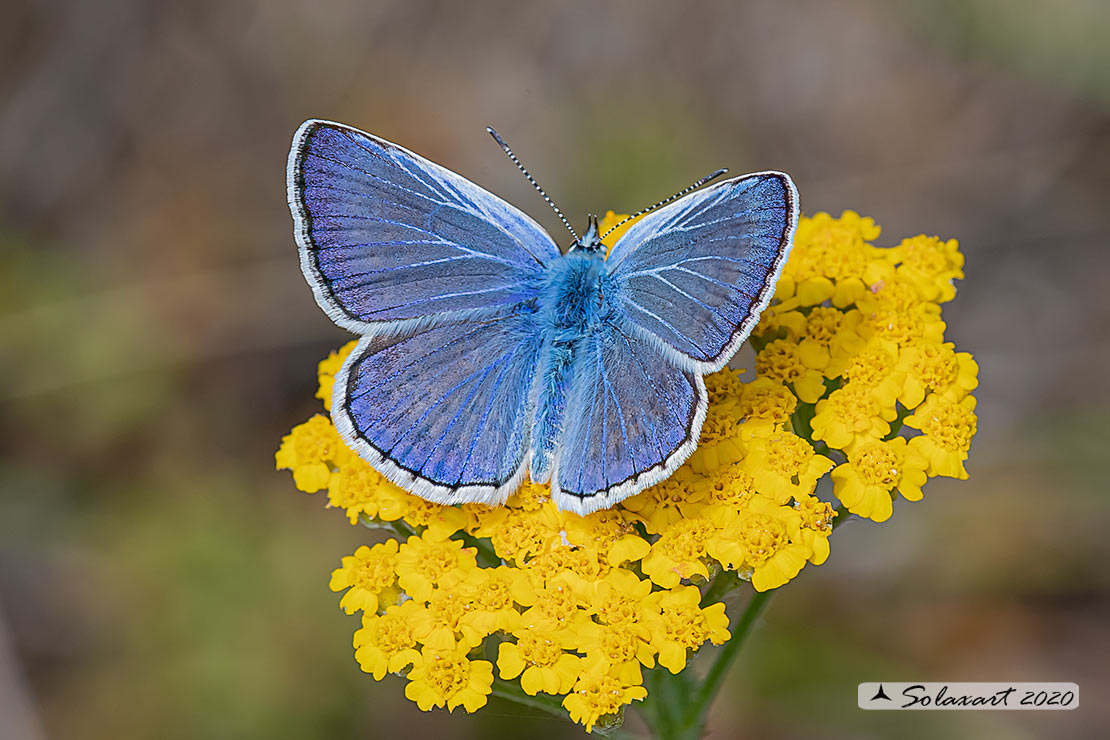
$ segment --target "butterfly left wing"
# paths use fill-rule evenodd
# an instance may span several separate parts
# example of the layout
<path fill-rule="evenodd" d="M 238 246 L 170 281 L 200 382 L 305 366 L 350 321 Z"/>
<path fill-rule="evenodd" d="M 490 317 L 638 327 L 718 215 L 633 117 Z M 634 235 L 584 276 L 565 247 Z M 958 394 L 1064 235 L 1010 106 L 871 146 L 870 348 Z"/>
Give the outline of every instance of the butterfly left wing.
<path fill-rule="evenodd" d="M 724 367 L 751 331 L 774 292 L 774 286 L 789 253 L 798 216 L 798 196 L 792 180 L 781 172 L 766 172 L 735 178 L 704 188 L 650 214 L 633 224 L 612 249 L 606 265 L 620 291 L 620 302 L 630 327 L 680 366 L 704 374 Z"/>
<path fill-rule="evenodd" d="M 336 376 L 332 413 L 338 431 L 347 444 L 390 480 L 421 497 L 444 504 L 475 502 L 499 504 L 520 485 L 527 463 L 529 398 L 540 342 L 524 313 L 427 328 L 405 337 L 363 337 Z"/>
<path fill-rule="evenodd" d="M 395 144 L 342 124 L 311 120 L 304 123 L 294 137 L 287 169 L 287 189 L 303 271 L 320 305 L 337 324 L 358 334 L 403 334 L 425 326 L 503 312 L 535 296 L 535 284 L 548 263 L 561 254 L 549 235 L 530 217 L 470 181 Z"/>
<path fill-rule="evenodd" d="M 583 515 L 608 507 L 671 475 L 695 450 L 708 403 L 702 375 L 675 367 L 652 344 L 617 318 L 585 338 L 579 346 L 566 406 L 566 421 L 557 446 L 552 475 L 552 496 L 559 508 Z"/>

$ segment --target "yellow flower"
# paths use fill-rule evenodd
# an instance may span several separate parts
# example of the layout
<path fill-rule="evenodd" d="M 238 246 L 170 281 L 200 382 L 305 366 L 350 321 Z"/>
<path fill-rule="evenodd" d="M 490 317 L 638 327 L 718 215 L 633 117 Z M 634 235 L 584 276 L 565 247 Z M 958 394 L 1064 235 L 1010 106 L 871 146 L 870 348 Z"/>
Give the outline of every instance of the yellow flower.
<path fill-rule="evenodd" d="M 379 604 L 379 595 L 391 587 L 397 579 L 398 557 L 398 544 L 396 540 L 391 539 L 372 547 L 360 546 L 353 555 L 342 558 L 342 567 L 332 572 L 329 588 L 336 592 L 349 589 L 340 601 L 340 605 L 349 615 L 359 610 L 369 614 L 377 612 Z"/>
<path fill-rule="evenodd" d="M 940 302 L 951 301 L 955 296 L 956 291 L 953 280 L 965 277 L 963 272 L 964 256 L 959 252 L 957 240 L 951 239 L 943 242 L 938 238 L 921 235 L 904 240 L 892 250 L 900 262 L 899 272 L 912 280 L 925 300 Z"/>
<path fill-rule="evenodd" d="M 333 468 L 350 460 L 353 455 L 343 442 L 329 420 L 321 415 L 316 415 L 304 423 L 294 427 L 290 434 L 283 437 L 281 446 L 275 455 L 276 469 L 291 469 L 297 488 L 307 493 L 314 493 L 329 486 Z"/>
<path fill-rule="evenodd" d="M 707 506 L 702 510 L 701 516 L 718 527 L 722 527 L 736 518 L 745 509 L 756 491 L 754 478 L 742 462 L 719 470 L 705 480 L 704 485 L 708 488 Z"/>
<path fill-rule="evenodd" d="M 648 544 L 635 531 L 633 518 L 621 509 L 614 508 L 599 511 L 585 517 L 569 512 L 560 513 L 563 525 L 562 536 L 571 546 L 589 548 L 605 558 L 612 565 L 617 565 L 630 560 L 639 560 L 647 552 Z"/>
<path fill-rule="evenodd" d="M 544 586 L 529 594 L 523 590 L 517 597 L 518 602 L 529 607 L 523 612 L 520 622 L 523 628 L 539 630 L 549 633 L 554 633 L 560 630 L 578 630 L 588 619 L 586 611 L 581 608 L 587 604 L 566 574 L 558 574 L 548 578 Z"/>
<path fill-rule="evenodd" d="M 541 509 L 551 502 L 550 490 L 548 486 L 536 484 L 526 479 L 519 490 L 506 501 L 506 507 L 533 511 Z M 482 505 L 474 505 L 477 513 L 488 515 L 492 508 Z"/>
<path fill-rule="evenodd" d="M 328 357 L 318 364 L 318 380 L 319 386 L 315 396 L 322 401 L 325 408 L 330 410 L 330 406 L 333 394 L 334 377 L 347 357 L 357 344 L 357 340 L 352 340 L 339 349 L 330 353 Z"/>
<path fill-rule="evenodd" d="M 905 438 L 896 437 L 888 441 L 872 440 L 855 447 L 848 452 L 849 461 L 833 470 L 831 476 L 834 483 L 834 493 L 852 513 L 879 522 L 887 520 L 892 512 L 892 491 L 896 490 L 906 499 L 916 501 L 922 498 L 921 487 L 926 481 L 927 460 L 908 445 Z"/>
<path fill-rule="evenodd" d="M 697 576 L 706 579 L 710 576 L 704 560 L 708 540 L 718 529 L 710 522 L 699 517 L 677 521 L 668 527 L 651 547 L 649 554 L 642 559 L 642 570 L 652 581 L 665 588 L 674 588 L 681 580 Z"/>
<path fill-rule="evenodd" d="M 815 488 L 817 480 L 833 467 L 834 461 L 824 456 L 815 454 L 812 445 L 792 432 L 782 431 L 771 437 L 753 439 L 749 445 L 749 453 L 743 461 L 744 468 L 751 474 L 755 488 L 762 494 L 773 499 L 779 504 L 786 504 L 793 498 L 800 498 L 811 493 Z"/>
<path fill-rule="evenodd" d="M 695 517 L 705 504 L 705 491 L 697 484 L 701 477 L 693 472 L 689 467 L 682 467 L 670 477 L 621 503 L 621 508 L 636 515 L 644 525 L 647 532 L 654 534 L 664 531 L 673 523 Z"/>
<path fill-rule="evenodd" d="M 417 497 L 407 493 L 408 499 L 403 516 L 404 521 L 411 527 L 418 529 L 427 528 L 427 534 L 433 537 L 446 538 L 463 529 L 468 522 L 466 513 L 459 508 L 452 506 L 446 506 Z"/>
<path fill-rule="evenodd" d="M 399 549 L 396 570 L 399 584 L 413 599 L 428 600 L 434 587 L 449 588 L 469 577 L 476 568 L 476 551 L 472 548 L 464 548 L 460 541 L 442 538 L 430 530 L 419 536 L 411 536 Z"/>
<path fill-rule="evenodd" d="M 489 510 L 471 533 L 476 536 L 489 538 L 498 556 L 520 567 L 536 556 L 550 549 L 552 545 L 561 541 L 562 522 L 553 504 L 548 503 L 537 509 L 514 509 L 507 506 Z"/>
<path fill-rule="evenodd" d="M 824 441 L 833 449 L 844 449 L 871 439 L 885 437 L 890 431 L 889 421 L 897 417 L 894 407 L 885 407 L 869 388 L 851 383 L 835 391 L 817 404 L 815 416 L 812 421 L 813 438 Z"/>
<path fill-rule="evenodd" d="M 541 692 L 552 694 L 565 694 L 570 691 L 579 675 L 582 658 L 564 651 L 562 642 L 550 635 L 530 629 L 514 631 L 516 642 L 501 642 L 498 646 L 497 664 L 502 679 L 513 680 L 519 676 L 521 687 L 526 693 L 533 696 Z"/>
<path fill-rule="evenodd" d="M 825 562 L 830 553 L 829 538 L 833 530 L 833 520 L 837 515 L 832 506 L 827 502 L 822 501 L 813 496 L 806 496 L 794 502 L 794 508 L 799 512 L 801 523 L 800 537 L 803 543 L 812 551 L 808 561 L 816 566 Z"/>
<path fill-rule="evenodd" d="M 381 616 L 365 612 L 362 622 L 362 628 L 356 631 L 353 638 L 356 659 L 364 671 L 373 675 L 376 680 L 381 680 L 388 673 L 397 673 L 418 660 L 421 656 L 415 648 L 417 644 L 413 632 L 412 620 L 413 614 L 418 608 L 414 601 L 410 600 L 401 604 L 389 606 Z"/>
<path fill-rule="evenodd" d="M 367 463 L 359 458 L 354 458 L 330 475 L 328 483 L 328 499 L 331 506 L 345 510 L 352 525 L 357 524 L 362 516 L 372 520 L 379 512 L 379 495 L 382 489 L 394 485 L 385 479 Z"/>
<path fill-rule="evenodd" d="M 695 651 L 707 641 L 720 645 L 731 637 L 728 628 L 729 621 L 723 603 L 716 603 L 702 609 L 700 605 L 701 593 L 696 587 L 680 587 L 669 590 L 656 592 L 651 595 L 660 613 L 652 619 L 653 633 L 652 644 L 658 652 L 658 661 L 672 673 L 677 673 L 685 668 L 689 652 Z"/>
<path fill-rule="evenodd" d="M 908 445 L 929 460 L 929 475 L 966 479 L 968 475 L 963 464 L 967 457 L 971 441 L 977 429 L 977 419 L 974 411 L 976 404 L 974 396 L 968 396 L 956 403 L 943 395 L 934 393 L 929 395 L 910 417 L 905 420 L 906 426 L 921 430 L 924 434 L 911 438 Z"/>
<path fill-rule="evenodd" d="M 725 401 L 709 407 L 702 428 L 698 445 L 688 461 L 686 468 L 695 473 L 702 473 L 737 461 L 743 457 L 743 447 L 740 441 L 740 430 L 743 420 L 740 407 L 735 402 Z"/>
<path fill-rule="evenodd" d="M 587 547 L 556 546 L 529 562 L 526 571 L 531 574 L 543 574 L 549 581 L 551 574 L 564 574 L 570 583 L 576 583 L 582 580 L 592 581 L 601 578 L 610 570 L 610 566 L 596 549 Z"/>
<path fill-rule="evenodd" d="M 487 634 L 463 619 L 472 610 L 469 583 L 457 583 L 453 588 L 435 589 L 426 598 L 425 608 L 415 611 L 411 618 L 413 633 L 418 641 L 429 648 L 437 650 L 451 650 L 459 646 L 469 649 L 478 645 Z"/>
<path fill-rule="evenodd" d="M 471 599 L 468 610 L 459 618 L 462 626 L 484 636 L 500 631 L 509 632 L 517 628 L 520 622 L 520 614 L 515 607 L 515 594 L 520 593 L 522 582 L 527 579 L 526 575 L 518 569 L 506 566 L 479 569 L 468 581 L 471 591 Z"/>
<path fill-rule="evenodd" d="M 618 677 L 624 684 L 633 685 L 642 683 L 641 665 L 648 668 L 654 667 L 654 656 L 656 651 L 652 645 L 652 632 L 644 622 L 627 622 L 605 625 L 592 622 L 584 624 L 578 635 L 576 650 L 586 654 L 582 669 L 587 672 L 600 669 Z"/>
<path fill-rule="evenodd" d="M 903 380 L 898 399 L 908 408 L 914 408 L 919 405 L 927 393 L 932 391 L 941 393 L 953 401 L 958 401 L 977 387 L 978 366 L 969 353 L 955 353 L 953 343 L 935 343 L 922 341 L 910 345 L 902 352 L 898 366 L 902 372 Z"/>
<path fill-rule="evenodd" d="M 824 395 L 825 389 L 822 371 L 828 362 L 828 355 L 819 351 L 806 352 L 797 344 L 786 339 L 779 339 L 769 343 L 757 354 L 755 366 L 757 377 L 780 381 L 791 386 L 798 399 L 806 403 L 814 403 Z"/>
<path fill-rule="evenodd" d="M 744 385 L 739 402 L 740 411 L 745 419 L 740 431 L 743 439 L 748 439 L 756 435 L 771 435 L 789 421 L 798 404 L 798 399 L 791 390 L 780 381 L 767 378 L 758 378 Z"/>
<path fill-rule="evenodd" d="M 864 342 L 856 330 L 863 318 L 859 311 L 844 312 L 832 307 L 818 306 L 811 310 L 805 320 L 804 330 L 799 343 L 799 353 L 810 358 L 810 363 L 816 367 L 826 368 L 843 364 L 845 360 L 857 352 Z"/>
<path fill-rule="evenodd" d="M 739 570 L 742 575 L 749 575 L 756 591 L 765 591 L 782 585 L 797 575 L 813 553 L 807 543 L 807 537 L 803 536 L 801 514 L 791 506 L 781 506 L 765 496 L 757 495 L 750 500 L 746 510 L 724 528 L 709 543 L 707 552 L 729 569 Z"/>
<path fill-rule="evenodd" d="M 588 598 L 597 622 L 610 625 L 643 621 L 649 613 L 647 599 L 652 589 L 652 581 L 642 580 L 634 573 L 626 569 L 614 568 L 601 579 L 592 584 L 593 589 Z"/>
<path fill-rule="evenodd" d="M 425 711 L 446 705 L 450 711 L 461 705 L 470 714 L 485 705 L 492 688 L 493 676 L 492 663 L 482 660 L 471 661 L 466 654 L 466 648 L 462 647 L 452 650 L 435 650 L 424 647 L 408 676 L 409 682 L 405 689 L 405 696 L 416 703 L 421 710 Z"/>
<path fill-rule="evenodd" d="M 889 340 L 873 337 L 859 352 L 847 358 L 845 362 L 829 374 L 839 374 L 855 388 L 867 388 L 879 403 L 881 408 L 894 408 L 902 388 L 905 374 L 898 365 L 899 351 L 897 344 Z"/>
<path fill-rule="evenodd" d="M 926 306 L 917 306 L 906 310 L 891 308 L 878 308 L 863 314 L 864 318 L 860 328 L 861 336 L 868 338 L 875 337 L 891 340 L 901 347 L 923 340 L 931 342 L 942 342 L 945 326 L 944 322 Z"/>
<path fill-rule="evenodd" d="M 745 384 L 740 379 L 740 375 L 743 371 L 739 371 L 726 367 L 720 371 L 704 376 L 710 408 L 729 401 L 733 401 L 740 396 Z"/>
<path fill-rule="evenodd" d="M 875 248 L 868 243 L 878 238 L 880 229 L 871 218 L 862 218 L 854 211 L 844 211 L 838 219 L 826 213 L 817 213 L 813 217 L 800 219 L 795 235 L 794 249 L 783 271 L 783 277 L 798 286 L 792 294 L 802 292 L 805 284 L 820 284 L 820 278 L 841 282 L 861 278 L 868 263 L 875 258 Z M 832 295 L 816 300 L 827 291 L 816 289 L 809 305 L 822 302 Z"/>
<path fill-rule="evenodd" d="M 573 691 L 564 698 L 563 706 L 568 710 L 571 720 L 585 726 L 588 733 L 601 719 L 617 714 L 622 707 L 632 702 L 646 698 L 648 692 L 641 686 L 628 684 L 600 669 L 596 669 L 592 672 L 582 674 L 574 686 Z"/>

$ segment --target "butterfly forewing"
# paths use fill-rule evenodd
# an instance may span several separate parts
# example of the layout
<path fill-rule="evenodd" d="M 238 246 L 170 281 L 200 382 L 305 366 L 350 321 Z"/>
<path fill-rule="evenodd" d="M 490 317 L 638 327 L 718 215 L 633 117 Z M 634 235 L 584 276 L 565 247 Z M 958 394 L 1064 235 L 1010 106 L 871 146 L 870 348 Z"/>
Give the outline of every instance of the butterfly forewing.
<path fill-rule="evenodd" d="M 529 287 L 560 252 L 549 236 L 528 216 L 462 177 L 389 142 L 338 124 L 309 120 L 297 132 L 289 160 L 288 187 L 303 270 L 321 305 L 338 324 L 359 333 L 402 333 L 414 327 L 512 307 L 531 297 Z"/>
<path fill-rule="evenodd" d="M 706 374 L 724 366 L 746 338 L 769 301 L 777 278 L 788 255 L 797 221 L 797 194 L 791 179 L 783 173 L 760 173 L 718 183 L 678 200 L 634 223 L 613 248 L 608 260 L 609 271 L 622 285 L 622 306 L 631 328 L 647 334 L 655 345 L 680 365 Z"/>

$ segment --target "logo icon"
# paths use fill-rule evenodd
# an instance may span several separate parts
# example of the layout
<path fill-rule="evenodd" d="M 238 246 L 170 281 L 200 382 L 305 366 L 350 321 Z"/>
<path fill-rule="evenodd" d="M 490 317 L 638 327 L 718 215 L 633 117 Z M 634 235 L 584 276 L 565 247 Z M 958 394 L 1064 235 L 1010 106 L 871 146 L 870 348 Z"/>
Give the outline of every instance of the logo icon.
<path fill-rule="evenodd" d="M 890 697 L 885 693 L 882 682 L 881 684 L 880 682 L 877 693 L 870 699 L 873 701 L 880 699 L 888 701 L 892 701 Z"/>

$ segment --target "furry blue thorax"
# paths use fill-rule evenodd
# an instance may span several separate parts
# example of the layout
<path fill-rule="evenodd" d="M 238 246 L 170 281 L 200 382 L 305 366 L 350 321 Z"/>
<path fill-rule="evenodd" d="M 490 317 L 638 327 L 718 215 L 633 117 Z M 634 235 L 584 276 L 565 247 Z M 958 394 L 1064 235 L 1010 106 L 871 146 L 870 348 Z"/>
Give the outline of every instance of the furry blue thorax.
<path fill-rule="evenodd" d="M 537 482 L 545 482 L 549 479 L 553 452 L 563 423 L 573 364 L 580 351 L 583 340 L 596 334 L 596 328 L 614 317 L 615 284 L 605 268 L 605 255 L 596 239 L 596 222 L 592 222 L 590 229 L 570 252 L 552 262 L 538 298 L 535 320 L 543 341 L 539 359 L 539 372 L 534 399 L 536 413 L 532 437 L 531 479 Z"/>

